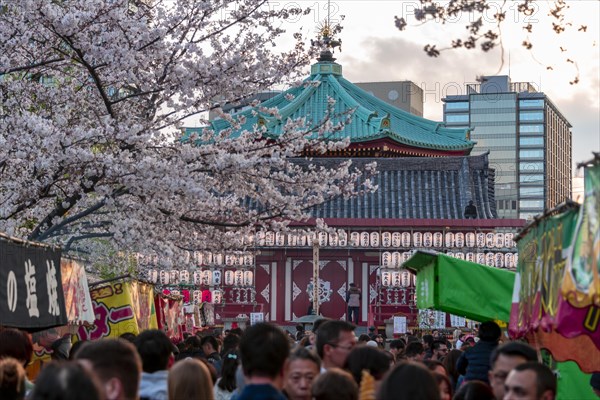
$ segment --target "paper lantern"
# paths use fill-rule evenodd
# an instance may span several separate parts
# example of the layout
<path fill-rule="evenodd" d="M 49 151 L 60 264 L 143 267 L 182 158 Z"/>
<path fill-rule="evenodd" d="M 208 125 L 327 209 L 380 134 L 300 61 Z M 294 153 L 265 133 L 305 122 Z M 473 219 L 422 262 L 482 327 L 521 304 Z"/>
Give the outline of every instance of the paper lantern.
<path fill-rule="evenodd" d="M 470 232 L 465 235 L 465 242 L 466 246 L 471 248 L 475 246 L 476 241 L 476 237 L 474 233 L 472 232 Z"/>
<path fill-rule="evenodd" d="M 503 248 L 505 245 L 504 234 L 502 233 L 497 233 L 495 236 L 495 244 L 497 248 Z"/>
<path fill-rule="evenodd" d="M 393 252 L 392 255 L 392 259 L 391 266 L 395 268 L 399 267 L 401 264 L 401 254 L 398 252 Z"/>
<path fill-rule="evenodd" d="M 246 270 L 245 272 L 244 270 L 243 276 L 244 286 L 253 286 L 254 281 L 253 280 L 253 272 L 248 270 Z"/>
<path fill-rule="evenodd" d="M 465 258 L 465 256 L 463 252 L 457 252 L 455 256 L 455 258 L 462 260 L 466 259 Z"/>
<path fill-rule="evenodd" d="M 478 248 L 484 248 L 485 246 L 485 234 L 483 233 L 477 233 L 476 236 L 476 244 Z"/>
<path fill-rule="evenodd" d="M 502 253 L 496 253 L 495 258 L 495 267 L 499 268 L 503 268 L 504 266 L 504 254 Z"/>
<path fill-rule="evenodd" d="M 459 232 L 455 234 L 455 247 L 460 248 L 464 247 L 464 234 L 461 232 Z"/>
<path fill-rule="evenodd" d="M 299 244 L 298 235 L 295 233 L 289 233 L 288 236 L 287 241 L 288 239 L 288 245 L 294 247 L 298 246 Z"/>
<path fill-rule="evenodd" d="M 372 232 L 370 235 L 370 246 L 373 247 L 379 247 L 380 245 L 380 236 L 378 232 Z"/>
<path fill-rule="evenodd" d="M 202 252 L 194 252 L 194 261 L 195 265 L 199 266 L 203 264 L 204 260 L 204 256 Z"/>
<path fill-rule="evenodd" d="M 204 264 L 206 265 L 210 265 L 214 263 L 214 254 L 210 252 L 204 254 Z"/>
<path fill-rule="evenodd" d="M 474 262 L 475 256 L 474 258 L 474 254 L 475 253 L 470 252 L 466 253 L 465 259 L 468 260 L 466 261 Z"/>
<path fill-rule="evenodd" d="M 285 246 L 285 236 L 283 233 L 279 232 L 275 233 L 275 244 L 278 246 Z"/>
<path fill-rule="evenodd" d="M 443 241 L 443 236 L 441 232 L 435 232 L 433 235 L 433 246 L 437 248 L 442 247 Z"/>
<path fill-rule="evenodd" d="M 160 273 L 160 283 L 164 285 L 168 285 L 170 276 L 168 272 L 163 270 L 161 270 Z"/>
<path fill-rule="evenodd" d="M 200 285 L 201 283 L 201 278 L 202 274 L 200 270 L 196 270 L 198 271 L 194 271 L 193 276 L 193 281 L 194 285 Z"/>
<path fill-rule="evenodd" d="M 483 253 L 477 253 L 476 257 L 476 261 L 478 264 L 485 265 L 485 254 Z"/>
<path fill-rule="evenodd" d="M 308 235 L 306 234 L 299 234 L 298 239 L 299 241 L 299 245 L 303 247 L 308 245 Z"/>
<path fill-rule="evenodd" d="M 211 291 L 212 303 L 215 304 L 221 304 L 222 302 L 222 291 L 218 289 L 216 289 Z"/>
<path fill-rule="evenodd" d="M 218 253 L 214 255 L 214 264 L 219 265 L 223 265 L 224 259 L 224 258 L 223 254 Z"/>
<path fill-rule="evenodd" d="M 391 264 L 392 258 L 392 256 L 391 252 L 383 252 L 381 258 L 381 265 L 384 267 L 389 267 Z"/>
<path fill-rule="evenodd" d="M 383 232 L 381 236 L 381 243 L 382 247 L 390 247 L 392 242 L 391 239 L 392 236 L 390 232 Z"/>
<path fill-rule="evenodd" d="M 513 260 L 515 267 L 518 265 L 518 260 L 519 258 L 518 253 L 513 253 Z"/>
<path fill-rule="evenodd" d="M 430 232 L 425 232 L 423 235 L 423 246 L 427 248 L 429 248 L 433 246 L 433 234 Z"/>
<path fill-rule="evenodd" d="M 454 243 L 455 237 L 454 239 L 454 234 L 450 232 L 449 232 L 445 234 L 445 247 L 454 247 Z"/>
<path fill-rule="evenodd" d="M 226 254 L 224 258 L 225 258 L 225 265 L 230 266 L 232 266 L 234 264 L 234 260 L 232 255 L 228 254 Z"/>
<path fill-rule="evenodd" d="M 265 235 L 265 246 L 270 247 L 274 246 L 275 235 L 274 232 L 270 231 L 267 231 Z"/>
<path fill-rule="evenodd" d="M 495 257 L 494 253 L 490 253 L 492 252 L 486 254 L 486 265 L 492 267 L 490 266 L 494 266 L 495 262 Z"/>
<path fill-rule="evenodd" d="M 320 247 L 324 247 L 327 246 L 328 242 L 328 234 L 325 232 L 319 232 L 318 235 L 318 239 L 319 245 Z"/>
<path fill-rule="evenodd" d="M 398 232 L 394 232 L 393 231 L 391 240 L 392 242 L 392 247 L 397 248 L 401 246 L 402 242 L 402 235 Z"/>
<path fill-rule="evenodd" d="M 351 232 L 350 237 L 350 246 L 354 247 L 358 247 L 360 244 L 360 234 L 357 232 Z"/>
<path fill-rule="evenodd" d="M 328 235 L 329 246 L 336 247 L 338 246 L 338 236 L 336 233 L 332 233 Z"/>
<path fill-rule="evenodd" d="M 369 245 L 369 241 L 370 237 L 369 232 L 361 232 L 360 237 L 360 246 L 362 247 L 366 247 Z"/>
<path fill-rule="evenodd" d="M 398 271 L 393 271 L 392 274 L 392 286 L 397 287 L 401 287 L 401 273 Z"/>
<path fill-rule="evenodd" d="M 514 238 L 514 234 L 512 233 L 505 233 L 504 236 L 504 243 L 505 247 L 510 247 L 508 248 L 515 247 L 515 244 L 513 240 Z"/>
<path fill-rule="evenodd" d="M 344 247 L 347 246 L 348 236 L 346 232 L 344 231 L 338 231 L 338 243 L 340 247 Z"/>
<path fill-rule="evenodd" d="M 236 270 L 234 273 L 234 285 L 237 286 L 243 286 L 244 281 L 243 278 L 243 271 L 239 270 Z"/>
<path fill-rule="evenodd" d="M 406 232 L 403 232 L 401 235 L 401 243 L 402 247 L 410 247 L 411 245 L 411 237 L 410 233 Z"/>
<path fill-rule="evenodd" d="M 265 246 L 266 235 L 264 231 L 260 231 L 256 233 L 256 242 L 258 246 Z"/>
<path fill-rule="evenodd" d="M 411 276 L 410 272 L 405 270 L 401 274 L 401 286 L 404 287 L 409 287 L 410 285 L 411 280 Z"/>
<path fill-rule="evenodd" d="M 253 256 L 251 255 L 245 255 L 244 258 L 244 265 L 246 266 L 250 266 L 254 264 Z"/>
<path fill-rule="evenodd" d="M 403 252 L 401 255 L 401 260 L 403 263 L 407 261 L 412 255 L 412 252 Z"/>
<path fill-rule="evenodd" d="M 381 278 L 382 286 L 387 287 L 391 286 L 391 274 L 389 271 L 385 271 L 381 273 Z"/>
<path fill-rule="evenodd" d="M 212 282 L 212 271 L 208 270 L 203 270 L 202 273 L 201 284 L 206 286 L 211 284 Z"/>
<path fill-rule="evenodd" d="M 188 284 L 189 282 L 189 272 L 186 270 L 181 270 L 179 274 L 179 278 L 181 283 Z"/>
<path fill-rule="evenodd" d="M 159 275 L 157 270 L 156 269 L 152 269 L 148 271 L 148 279 L 150 282 L 155 283 L 158 281 L 158 277 Z"/>
<path fill-rule="evenodd" d="M 221 284 L 222 275 L 221 271 L 217 270 L 215 270 L 212 275 L 212 284 L 216 286 L 217 286 Z"/>
<path fill-rule="evenodd" d="M 494 233 L 490 233 L 492 232 L 486 234 L 486 238 L 485 243 L 486 243 L 486 247 L 491 248 L 493 248 L 495 244 L 495 237 Z"/>
<path fill-rule="evenodd" d="M 512 253 L 506 253 L 504 257 L 505 258 L 504 263 L 505 267 L 508 268 L 514 268 L 514 259 Z"/>
<path fill-rule="evenodd" d="M 449 251 L 445 253 L 447 254 L 446 255 L 450 257 L 454 258 L 454 253 Z"/>
<path fill-rule="evenodd" d="M 200 304 L 202 301 L 201 291 L 199 290 L 194 290 L 193 293 L 193 300 L 195 304 Z"/>
<path fill-rule="evenodd" d="M 234 271 L 230 270 L 226 270 L 228 271 L 225 271 L 224 280 L 225 285 L 232 286 L 234 283 L 235 282 Z"/>

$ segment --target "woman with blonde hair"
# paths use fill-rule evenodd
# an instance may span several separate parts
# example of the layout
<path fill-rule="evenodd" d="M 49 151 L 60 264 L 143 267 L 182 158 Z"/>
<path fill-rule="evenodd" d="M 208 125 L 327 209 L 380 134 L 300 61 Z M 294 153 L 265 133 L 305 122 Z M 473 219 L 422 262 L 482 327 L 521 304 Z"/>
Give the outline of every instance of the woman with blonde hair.
<path fill-rule="evenodd" d="M 182 399 L 197 400 L 214 400 L 213 387 L 211 378 L 207 367 L 201 361 L 192 358 L 188 358 L 183 360 L 176 362 L 170 370 L 168 377 L 168 396 L 169 400 L 178 400 Z"/>

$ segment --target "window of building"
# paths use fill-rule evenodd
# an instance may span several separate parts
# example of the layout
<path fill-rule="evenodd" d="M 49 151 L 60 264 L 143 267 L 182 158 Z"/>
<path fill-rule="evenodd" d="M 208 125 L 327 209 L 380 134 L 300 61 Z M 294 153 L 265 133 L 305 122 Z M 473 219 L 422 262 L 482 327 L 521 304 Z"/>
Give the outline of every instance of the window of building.
<path fill-rule="evenodd" d="M 533 212 L 522 212 L 520 213 L 519 214 L 519 218 L 522 219 L 531 220 L 538 215 L 539 215 L 539 213 Z"/>
<path fill-rule="evenodd" d="M 451 123 L 462 123 L 469 122 L 469 115 L 467 114 L 447 114 L 446 117 L 446 122 Z"/>
<path fill-rule="evenodd" d="M 468 110 L 469 108 L 469 104 L 468 100 L 463 102 L 447 102 L 446 105 L 446 110 Z"/>
<path fill-rule="evenodd" d="M 540 149 L 537 149 L 533 150 L 520 150 L 519 153 L 520 158 L 524 159 L 529 158 L 543 158 L 544 156 L 544 150 Z"/>
<path fill-rule="evenodd" d="M 521 133 L 543 133 L 544 131 L 544 125 L 540 124 L 528 124 L 524 125 L 520 125 L 519 129 Z"/>
<path fill-rule="evenodd" d="M 541 111 L 523 111 L 519 113 L 519 119 L 522 121 L 543 121 L 544 119 L 544 113 Z"/>
<path fill-rule="evenodd" d="M 519 172 L 539 173 L 543 173 L 544 171 L 544 163 L 542 162 L 523 162 L 519 163 Z"/>
<path fill-rule="evenodd" d="M 540 108 L 544 106 L 544 100 L 542 99 L 523 99 L 519 100 L 519 107 L 524 108 Z"/>
<path fill-rule="evenodd" d="M 544 138 L 541 136 L 536 136 L 532 137 L 520 137 L 519 142 L 521 146 L 529 146 L 534 145 L 543 146 L 544 144 Z"/>
<path fill-rule="evenodd" d="M 531 196 L 543 197 L 544 193 L 544 188 L 542 187 L 520 187 L 519 192 L 521 197 L 533 197 Z"/>
<path fill-rule="evenodd" d="M 544 201 L 542 200 L 520 200 L 519 203 L 519 207 L 522 208 L 543 208 L 544 206 Z"/>
<path fill-rule="evenodd" d="M 535 183 L 539 184 L 544 182 L 544 175 L 542 174 L 521 174 L 519 178 L 520 183 Z"/>

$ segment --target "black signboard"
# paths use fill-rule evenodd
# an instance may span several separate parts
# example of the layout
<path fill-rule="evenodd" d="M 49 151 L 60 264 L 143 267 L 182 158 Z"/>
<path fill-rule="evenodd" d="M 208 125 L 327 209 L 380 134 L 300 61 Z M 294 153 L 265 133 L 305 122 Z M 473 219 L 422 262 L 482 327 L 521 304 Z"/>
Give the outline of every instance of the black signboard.
<path fill-rule="evenodd" d="M 49 247 L 32 244 L 14 242 L 0 237 L 0 325 L 34 331 L 67 324 L 67 317 L 65 307 L 60 268 L 61 251 Z"/>

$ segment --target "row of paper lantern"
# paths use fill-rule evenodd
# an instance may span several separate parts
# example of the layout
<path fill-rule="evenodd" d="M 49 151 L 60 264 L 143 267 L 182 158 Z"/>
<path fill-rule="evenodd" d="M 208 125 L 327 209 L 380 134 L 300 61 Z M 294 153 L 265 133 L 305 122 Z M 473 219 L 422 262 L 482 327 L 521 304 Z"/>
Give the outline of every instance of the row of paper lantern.
<path fill-rule="evenodd" d="M 406 270 L 401 271 L 397 270 L 382 269 L 380 270 L 381 278 L 381 282 L 382 286 L 387 287 L 399 287 L 407 288 L 405 287 L 415 286 L 416 280 L 416 275 L 413 274 Z"/>
<path fill-rule="evenodd" d="M 193 303 L 197 304 L 206 303 L 221 304 L 223 301 L 223 291 L 219 289 L 210 290 L 207 289 L 203 290 L 196 290 L 192 291 L 192 297 Z M 182 294 L 186 290 L 182 291 L 176 290 L 170 290 L 169 294 L 177 296 Z"/>
<path fill-rule="evenodd" d="M 303 234 L 295 233 L 285 234 L 278 232 L 258 232 L 256 245 L 269 247 L 278 246 L 312 246 L 315 239 L 321 248 L 327 246 L 334 247 L 388 247 L 446 247 L 511 248 L 515 246 L 513 233 L 476 233 L 448 232 L 444 234 L 440 232 L 355 232 L 350 232 L 349 239 L 347 233 L 341 231 L 337 233 L 328 233 L 324 232 Z"/>
<path fill-rule="evenodd" d="M 222 283 L 228 286 L 254 286 L 254 272 L 250 270 L 227 270 L 223 271 L 206 269 L 194 271 L 192 277 L 194 285 L 213 286 L 220 286 Z M 186 270 L 172 270 L 168 271 L 164 270 L 159 271 L 155 269 L 151 269 L 148 273 L 148 280 L 153 283 L 158 283 L 165 285 L 190 284 L 190 273 Z"/>
<path fill-rule="evenodd" d="M 463 260 L 471 261 L 479 264 L 501 268 L 516 268 L 518 261 L 518 253 L 476 253 L 448 252 L 446 255 Z"/>

